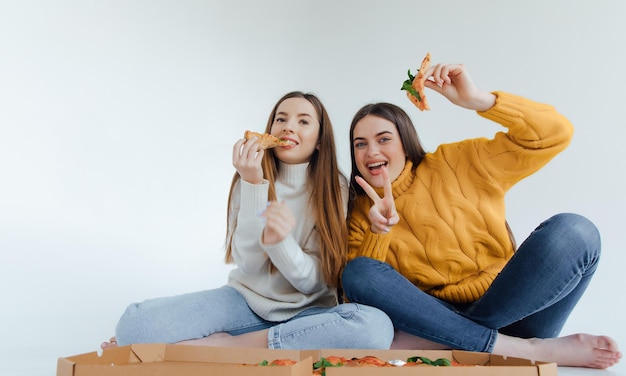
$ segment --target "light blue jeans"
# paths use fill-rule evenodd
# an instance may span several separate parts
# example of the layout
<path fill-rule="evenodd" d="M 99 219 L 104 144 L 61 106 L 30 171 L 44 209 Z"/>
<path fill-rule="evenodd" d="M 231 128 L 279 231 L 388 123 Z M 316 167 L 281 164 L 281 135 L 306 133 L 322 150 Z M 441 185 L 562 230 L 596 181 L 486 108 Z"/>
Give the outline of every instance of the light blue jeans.
<path fill-rule="evenodd" d="M 256 315 L 249 307 L 238 291 L 231 287 L 225 286 L 220 288 L 175 296 L 152 299 L 130 305 L 123 314 L 116 328 L 116 338 L 119 345 L 135 343 L 174 343 L 186 340 L 202 338 L 215 333 L 222 332 L 234 335 L 268 329 L 268 347 L 274 349 L 362 348 L 371 349 L 388 349 L 393 339 L 393 325 L 387 315 L 375 308 L 352 303 L 339 305 L 334 307 L 313 307 L 284 322 L 270 322 Z"/>
<path fill-rule="evenodd" d="M 483 296 L 472 304 L 452 304 L 438 299 L 420 290 L 389 265 L 370 258 L 360 257 L 349 262 L 342 274 L 342 283 L 347 297 L 350 301 L 378 307 L 388 314 L 397 329 L 457 349 L 484 352 L 491 352 L 498 333 L 524 338 L 548 338 L 558 336 L 564 324 L 588 285 L 597 267 L 600 255 L 600 235 L 595 225 L 582 216 L 567 213 L 554 216 L 537 227 L 523 243 Z"/>

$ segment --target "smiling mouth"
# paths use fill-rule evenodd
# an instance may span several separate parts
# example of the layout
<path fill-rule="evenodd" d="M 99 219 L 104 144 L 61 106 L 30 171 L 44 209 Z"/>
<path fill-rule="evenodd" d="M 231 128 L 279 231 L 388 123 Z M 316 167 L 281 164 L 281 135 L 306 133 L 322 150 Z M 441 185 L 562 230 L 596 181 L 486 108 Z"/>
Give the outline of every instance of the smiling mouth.
<path fill-rule="evenodd" d="M 389 162 L 385 162 L 381 161 L 382 162 L 378 162 L 372 163 L 367 165 L 367 168 L 371 171 L 379 170 L 382 168 L 387 166 Z"/>
<path fill-rule="evenodd" d="M 295 141 L 287 139 L 280 139 L 282 146 L 294 146 L 298 144 Z"/>

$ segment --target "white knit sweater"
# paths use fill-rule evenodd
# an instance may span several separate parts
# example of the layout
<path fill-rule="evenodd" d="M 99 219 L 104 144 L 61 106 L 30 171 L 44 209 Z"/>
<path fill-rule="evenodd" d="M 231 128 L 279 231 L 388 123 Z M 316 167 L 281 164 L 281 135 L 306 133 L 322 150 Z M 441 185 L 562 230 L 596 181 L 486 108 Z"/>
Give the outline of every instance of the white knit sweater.
<path fill-rule="evenodd" d="M 228 284 L 239 291 L 243 296 L 252 310 L 261 317 L 269 321 L 283 321 L 291 318 L 300 312 L 312 306 L 333 306 L 337 304 L 336 291 L 326 285 L 321 270 L 319 248 L 319 239 L 309 202 L 310 195 L 306 187 L 308 163 L 295 165 L 281 164 L 275 187 L 278 200 L 286 203 L 297 219 L 296 227 L 283 241 L 268 246 L 261 243 L 264 221 L 260 215 L 267 206 L 269 186 L 267 181 L 261 184 L 253 185 L 241 180 L 234 189 L 231 200 L 230 223 L 235 225 L 232 243 L 232 252 L 237 268 L 231 271 Z"/>

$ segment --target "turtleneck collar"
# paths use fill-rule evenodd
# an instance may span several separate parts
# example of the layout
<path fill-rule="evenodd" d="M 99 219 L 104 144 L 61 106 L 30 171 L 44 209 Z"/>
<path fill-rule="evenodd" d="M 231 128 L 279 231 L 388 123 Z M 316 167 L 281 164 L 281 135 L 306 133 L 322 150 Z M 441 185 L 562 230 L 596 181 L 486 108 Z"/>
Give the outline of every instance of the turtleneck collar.
<path fill-rule="evenodd" d="M 295 164 L 286 164 L 279 161 L 278 170 L 279 168 L 278 179 L 276 179 L 287 186 L 297 187 L 305 185 L 307 180 L 307 176 L 309 163 Z"/>

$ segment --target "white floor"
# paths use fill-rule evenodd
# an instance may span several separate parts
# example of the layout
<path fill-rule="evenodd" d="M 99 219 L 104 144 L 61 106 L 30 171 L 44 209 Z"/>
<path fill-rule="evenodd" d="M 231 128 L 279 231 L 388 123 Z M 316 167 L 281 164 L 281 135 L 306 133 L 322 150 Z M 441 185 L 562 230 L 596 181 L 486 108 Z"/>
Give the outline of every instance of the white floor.
<path fill-rule="evenodd" d="M 558 372 L 558 376 L 622 376 L 626 376 L 626 364 L 620 364 L 608 370 L 593 370 L 581 368 L 559 367 Z"/>

